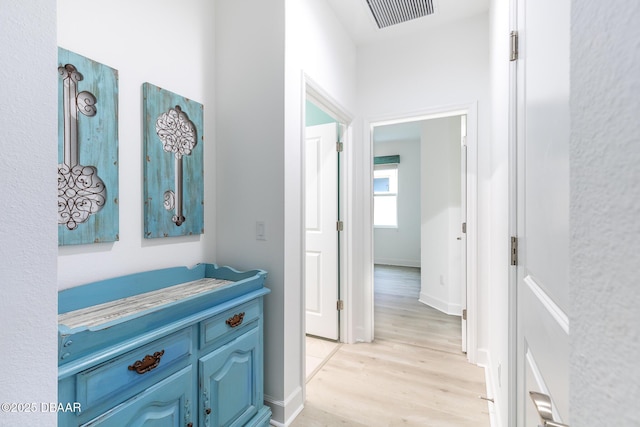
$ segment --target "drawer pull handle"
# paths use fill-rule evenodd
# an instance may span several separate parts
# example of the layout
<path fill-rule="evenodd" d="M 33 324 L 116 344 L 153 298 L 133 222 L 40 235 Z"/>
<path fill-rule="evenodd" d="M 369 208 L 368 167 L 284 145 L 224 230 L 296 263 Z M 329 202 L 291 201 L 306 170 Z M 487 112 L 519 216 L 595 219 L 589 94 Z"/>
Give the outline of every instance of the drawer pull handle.
<path fill-rule="evenodd" d="M 228 319 L 226 320 L 226 324 L 230 326 L 232 328 L 236 327 L 242 324 L 245 313 L 241 311 L 241 313 L 236 314 Z"/>
<path fill-rule="evenodd" d="M 164 350 L 160 350 L 162 351 L 156 352 L 152 355 L 147 355 L 141 360 L 137 361 L 133 364 L 128 367 L 129 370 L 135 370 L 139 374 L 143 374 L 152 370 L 156 368 L 160 363 L 161 358 L 164 354 Z"/>

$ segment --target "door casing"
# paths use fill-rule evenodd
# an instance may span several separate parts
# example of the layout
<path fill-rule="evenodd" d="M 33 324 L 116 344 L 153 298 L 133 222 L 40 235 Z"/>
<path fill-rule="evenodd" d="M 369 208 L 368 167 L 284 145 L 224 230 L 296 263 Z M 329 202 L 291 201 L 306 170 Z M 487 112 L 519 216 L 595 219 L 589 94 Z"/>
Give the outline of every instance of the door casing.
<path fill-rule="evenodd" d="M 305 125 L 305 105 L 307 98 L 337 120 L 344 149 L 341 154 L 339 168 L 339 191 L 340 220 L 344 223 L 344 228 L 339 237 L 339 297 L 343 302 L 344 309 L 339 312 L 339 342 L 352 342 L 352 317 L 350 308 L 352 289 L 350 275 L 353 270 L 351 249 L 352 245 L 351 217 L 353 204 L 349 197 L 351 185 L 349 179 L 352 154 L 353 115 L 345 109 L 308 75 L 303 72 L 302 81 L 304 98 L 300 100 L 302 104 L 302 127 L 303 133 L 301 137 L 302 152 L 301 159 L 301 176 L 305 177 L 305 137 L 304 133 Z M 302 290 L 300 304 L 301 310 L 302 334 L 302 356 L 304 360 L 306 354 L 304 334 L 306 329 L 305 322 L 305 306 L 306 298 L 304 280 L 306 274 L 303 255 L 301 269 Z M 301 253 L 303 254 L 306 246 L 305 205 L 305 186 L 303 181 L 301 186 L 302 190 L 301 229 L 302 242 Z M 305 377 L 303 365 L 302 379 Z"/>
<path fill-rule="evenodd" d="M 467 324 L 467 359 L 472 363 L 485 364 L 486 360 L 478 360 L 477 339 L 478 299 L 477 290 L 478 282 L 477 278 L 478 240 L 478 185 L 477 181 L 478 163 L 478 154 L 477 150 L 478 132 L 477 101 L 467 103 L 436 107 L 420 111 L 372 118 L 364 122 L 365 138 L 368 142 L 369 158 L 372 158 L 373 148 L 373 128 L 380 125 L 424 120 L 463 115 L 467 115 L 467 193 L 466 197 L 467 219 L 467 249 L 466 253 L 467 269 L 466 282 Z M 364 264 L 368 270 L 362 277 L 364 283 L 363 298 L 353 304 L 363 304 L 356 309 L 365 312 L 363 329 L 365 340 L 371 342 L 374 338 L 374 314 L 373 267 L 373 191 L 368 191 L 368 203 L 365 203 L 364 227 L 367 234 L 369 245 L 364 248 Z M 372 182 L 373 172 L 372 162 L 369 162 L 369 167 L 364 169 L 365 177 L 365 182 Z M 371 190 L 370 185 L 363 188 Z"/>

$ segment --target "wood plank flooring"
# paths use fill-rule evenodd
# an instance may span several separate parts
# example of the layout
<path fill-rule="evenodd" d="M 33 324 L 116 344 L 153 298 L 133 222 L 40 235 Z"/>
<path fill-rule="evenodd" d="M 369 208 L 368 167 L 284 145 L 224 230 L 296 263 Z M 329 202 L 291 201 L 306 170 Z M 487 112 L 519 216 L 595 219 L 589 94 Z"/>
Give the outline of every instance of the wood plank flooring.
<path fill-rule="evenodd" d="M 385 266 L 375 266 L 375 342 L 349 345 L 342 345 L 307 384 L 305 408 L 291 425 L 295 427 L 338 426 L 419 426 L 456 427 L 469 426 L 480 427 L 489 426 L 488 404 L 477 397 L 486 393 L 483 369 L 470 364 L 460 350 L 460 318 L 448 316 L 417 301 L 420 287 L 420 269 Z"/>

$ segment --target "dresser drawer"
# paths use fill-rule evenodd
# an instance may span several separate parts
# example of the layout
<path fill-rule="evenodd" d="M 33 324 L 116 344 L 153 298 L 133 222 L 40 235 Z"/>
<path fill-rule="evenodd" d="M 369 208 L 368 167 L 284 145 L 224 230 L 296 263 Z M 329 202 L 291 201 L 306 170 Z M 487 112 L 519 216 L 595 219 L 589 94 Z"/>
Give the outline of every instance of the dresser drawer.
<path fill-rule="evenodd" d="M 89 410 L 95 405 L 101 405 L 116 395 L 118 400 L 111 403 L 118 403 L 154 383 L 159 381 L 173 372 L 188 361 L 193 351 L 193 341 L 192 328 L 188 328 L 181 331 L 148 344 L 86 371 L 81 372 L 76 375 L 76 401 L 81 404 L 83 411 Z"/>
<path fill-rule="evenodd" d="M 260 305 L 259 300 L 254 300 L 249 302 L 228 310 L 207 320 L 201 321 L 200 334 L 200 343 L 201 349 L 216 342 L 228 334 L 230 339 L 235 331 L 239 331 L 245 325 L 247 325 L 258 319 L 260 315 Z"/>
<path fill-rule="evenodd" d="M 80 427 L 138 426 L 149 425 L 158 426 L 193 425 L 192 420 L 196 415 L 193 397 L 193 385 L 194 375 L 192 366 L 188 366 L 138 394 L 134 397 L 85 423 L 81 424 Z M 184 419 L 184 423 L 178 422 Z"/>

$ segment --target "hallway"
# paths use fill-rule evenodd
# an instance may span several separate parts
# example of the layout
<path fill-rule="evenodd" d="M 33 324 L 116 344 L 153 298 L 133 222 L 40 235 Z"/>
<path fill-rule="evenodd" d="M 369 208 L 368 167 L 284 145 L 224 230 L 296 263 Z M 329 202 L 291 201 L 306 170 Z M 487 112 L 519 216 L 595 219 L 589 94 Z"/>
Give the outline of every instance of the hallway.
<path fill-rule="evenodd" d="M 375 342 L 341 346 L 318 372 L 307 383 L 305 408 L 292 425 L 297 427 L 346 425 L 353 426 L 490 426 L 487 404 L 477 396 L 486 394 L 484 369 L 469 364 L 460 350 L 460 321 L 458 317 L 446 315 L 417 301 L 420 288 L 420 270 L 415 268 L 375 266 Z"/>

